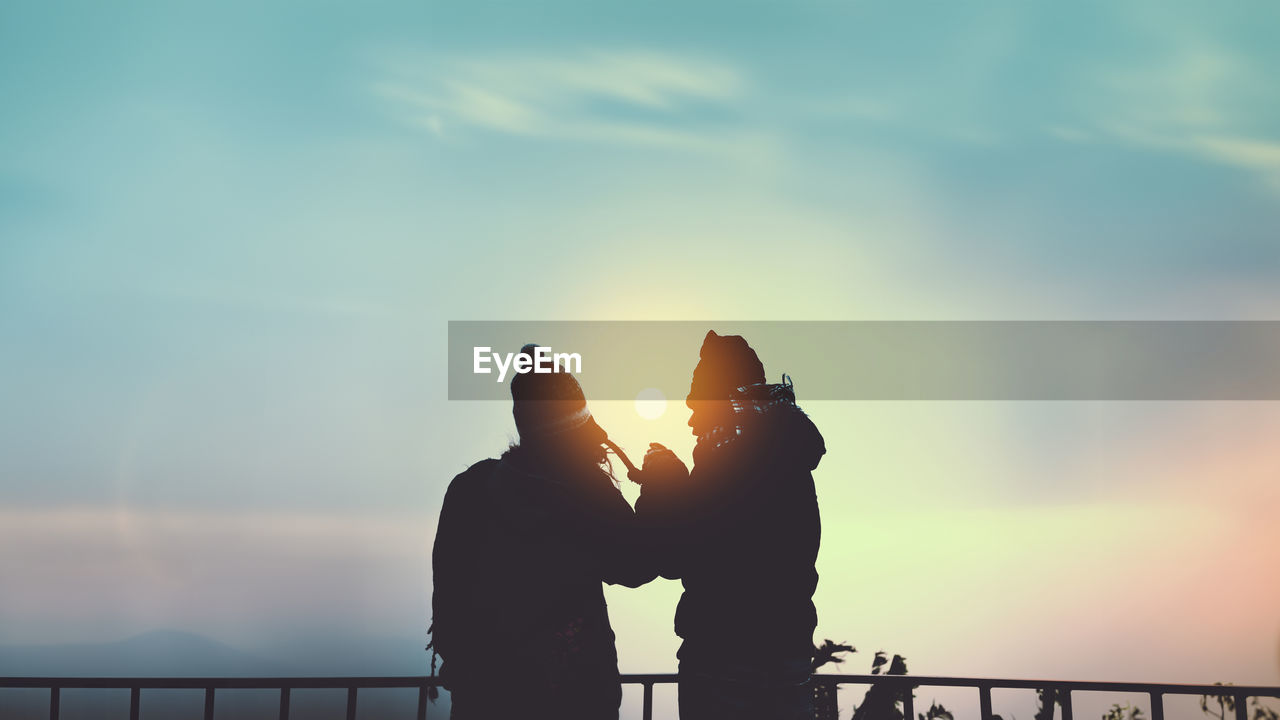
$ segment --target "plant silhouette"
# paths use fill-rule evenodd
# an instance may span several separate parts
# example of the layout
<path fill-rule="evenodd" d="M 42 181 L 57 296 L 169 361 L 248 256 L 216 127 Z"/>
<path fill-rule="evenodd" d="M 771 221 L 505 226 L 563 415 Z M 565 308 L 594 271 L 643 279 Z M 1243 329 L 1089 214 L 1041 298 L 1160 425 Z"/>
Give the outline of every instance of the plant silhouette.
<path fill-rule="evenodd" d="M 1123 705 L 1115 704 L 1107 711 L 1102 715 L 1102 720 L 1144 720 L 1144 713 L 1140 708 L 1132 706 L 1127 703 Z"/>
<path fill-rule="evenodd" d="M 1228 713 L 1234 714 L 1236 710 L 1236 696 L 1229 695 L 1202 695 L 1200 701 L 1200 708 L 1207 716 L 1221 720 L 1226 720 Z M 1251 720 L 1280 720 L 1280 714 L 1276 710 L 1265 704 L 1257 697 L 1250 697 L 1248 706 L 1252 711 Z M 1224 684 L 1219 682 L 1213 684 L 1226 687 L 1231 683 Z"/>
<path fill-rule="evenodd" d="M 883 685 L 874 685 L 866 692 L 861 703 L 854 707 L 853 720 L 906 720 L 900 706 L 905 689 Z M 819 720 L 837 720 L 839 712 L 836 694 L 833 686 L 815 682 L 814 689 L 815 718 Z M 816 670 L 826 664 L 839 664 L 844 662 L 843 654 L 857 651 L 852 645 L 836 643 L 828 639 L 821 646 L 814 646 L 812 669 Z M 884 670 L 884 675 L 907 675 L 906 659 L 896 653 L 890 660 L 884 651 L 877 651 L 873 659 L 870 674 L 879 675 Z M 921 714 L 920 720 L 952 720 L 951 714 L 935 702 L 928 716 Z"/>
<path fill-rule="evenodd" d="M 877 684 L 868 690 L 861 703 L 854 707 L 852 720 L 905 720 L 901 707 L 904 689 Z M 834 685 L 814 683 L 815 720 L 839 720 L 839 709 Z M 812 668 L 814 672 L 827 664 L 842 664 L 846 653 L 858 652 L 854 646 L 825 639 L 822 645 L 814 646 Z M 1205 715 L 1216 720 L 1230 720 L 1236 710 L 1236 697 L 1230 694 L 1201 696 L 1200 707 Z M 1053 720 L 1057 708 L 1061 708 L 1066 700 L 1066 692 L 1057 688 L 1036 689 L 1038 705 L 1034 720 Z M 884 651 L 877 651 L 872 661 L 870 675 L 907 675 L 906 659 L 894 654 L 890 660 Z M 1143 710 L 1128 703 L 1116 703 L 1103 713 L 1100 720 L 1149 720 Z M 1248 702 L 1248 720 L 1280 720 L 1280 713 L 1257 697 L 1249 697 Z M 934 700 L 927 712 L 917 714 L 917 720 L 954 720 L 953 713 Z M 993 715 L 991 720 L 1004 720 L 1000 715 Z M 1213 683 L 1226 688 L 1230 683 Z"/>

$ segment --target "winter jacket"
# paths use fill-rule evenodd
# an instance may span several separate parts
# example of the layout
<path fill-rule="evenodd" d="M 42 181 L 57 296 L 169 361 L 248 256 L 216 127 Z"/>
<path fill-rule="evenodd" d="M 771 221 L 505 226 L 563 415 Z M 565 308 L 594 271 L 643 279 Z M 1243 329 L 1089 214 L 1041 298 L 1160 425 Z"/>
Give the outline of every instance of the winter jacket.
<path fill-rule="evenodd" d="M 654 551 L 662 576 L 683 581 L 684 591 L 676 613 L 675 632 L 684 640 L 679 654 L 681 669 L 722 668 L 727 661 L 741 668 L 769 673 L 811 656 L 816 613 L 812 600 L 818 578 L 815 565 L 820 539 L 820 519 L 812 473 L 826 449 L 821 435 L 808 417 L 791 402 L 764 402 L 700 439 L 694 453 L 694 467 L 686 478 L 650 479 L 635 509 L 653 539 Z M 788 391 L 790 386 L 760 386 Z"/>
<path fill-rule="evenodd" d="M 656 577 L 656 566 L 639 544 L 634 513 L 610 478 L 596 467 L 568 476 L 531 468 L 517 448 L 498 459 L 483 460 L 451 480 L 442 506 L 433 553 L 433 644 L 443 663 L 440 674 L 458 704 L 494 701 L 495 684 L 485 679 L 503 671 L 520 677 L 503 681 L 500 696 L 534 695 L 539 699 L 523 706 L 556 707 L 562 717 L 615 717 L 621 695 L 616 653 L 601 582 L 636 587 Z"/>

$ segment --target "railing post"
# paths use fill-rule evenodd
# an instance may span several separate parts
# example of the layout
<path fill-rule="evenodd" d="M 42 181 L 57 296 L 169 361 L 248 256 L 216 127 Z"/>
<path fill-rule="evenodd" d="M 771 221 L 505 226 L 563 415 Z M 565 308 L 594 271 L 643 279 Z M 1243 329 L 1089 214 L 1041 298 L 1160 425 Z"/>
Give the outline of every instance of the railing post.
<path fill-rule="evenodd" d="M 355 720 L 357 700 L 357 687 L 349 687 L 348 689 L 346 713 L 346 720 Z"/>
<path fill-rule="evenodd" d="M 905 685 L 902 696 L 903 708 L 903 716 L 905 720 L 915 720 L 913 690 L 913 686 Z"/>
<path fill-rule="evenodd" d="M 49 714 L 50 720 L 59 720 L 60 716 L 60 687 L 52 687 L 50 690 L 50 709 Z"/>
<path fill-rule="evenodd" d="M 1069 688 L 1063 688 L 1058 690 L 1058 694 L 1061 699 L 1061 703 L 1063 720 L 1073 720 L 1073 713 L 1071 691 Z"/>
<path fill-rule="evenodd" d="M 643 720 L 652 720 L 653 714 L 653 710 L 652 706 L 653 702 L 653 682 L 645 682 L 643 685 L 643 710 L 642 714 Z"/>
<path fill-rule="evenodd" d="M 1152 720 L 1164 720 L 1164 714 L 1163 693 L 1157 692 L 1150 693 L 1151 715 Z"/>
<path fill-rule="evenodd" d="M 1237 694 L 1235 697 L 1235 710 L 1236 720 L 1247 720 L 1247 696 L 1243 694 Z"/>
<path fill-rule="evenodd" d="M 979 685 L 980 707 L 980 714 L 981 720 L 991 720 L 992 714 L 991 687 L 987 685 Z"/>
<path fill-rule="evenodd" d="M 132 687 L 130 690 L 130 711 L 129 716 L 130 720 L 138 720 L 140 711 L 140 687 Z"/>
<path fill-rule="evenodd" d="M 419 690 L 417 711 L 416 720 L 425 720 L 426 716 L 430 690 L 428 685 L 424 683 L 423 685 L 419 686 Z"/>
<path fill-rule="evenodd" d="M 282 687 L 280 691 L 279 711 L 278 716 L 279 720 L 288 720 L 290 712 L 291 696 L 291 688 L 287 687 Z"/>
<path fill-rule="evenodd" d="M 215 687 L 206 687 L 205 690 L 204 713 L 204 720 L 213 720 L 214 714 Z"/>

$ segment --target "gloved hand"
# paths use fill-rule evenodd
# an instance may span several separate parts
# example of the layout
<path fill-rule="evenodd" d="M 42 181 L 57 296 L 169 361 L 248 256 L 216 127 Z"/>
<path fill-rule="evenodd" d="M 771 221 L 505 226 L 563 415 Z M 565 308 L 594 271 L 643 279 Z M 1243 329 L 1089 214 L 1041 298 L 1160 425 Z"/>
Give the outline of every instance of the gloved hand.
<path fill-rule="evenodd" d="M 665 484 L 682 482 L 688 479 L 689 472 L 685 464 L 669 449 L 658 443 L 651 443 L 643 458 L 640 475 L 643 483 Z"/>

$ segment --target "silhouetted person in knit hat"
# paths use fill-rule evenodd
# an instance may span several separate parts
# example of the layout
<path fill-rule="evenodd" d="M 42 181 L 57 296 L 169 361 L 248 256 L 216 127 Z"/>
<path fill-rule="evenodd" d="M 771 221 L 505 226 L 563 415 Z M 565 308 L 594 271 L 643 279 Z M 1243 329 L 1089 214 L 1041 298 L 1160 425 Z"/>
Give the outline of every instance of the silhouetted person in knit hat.
<path fill-rule="evenodd" d="M 635 515 L 615 485 L 602 443 L 607 437 L 590 414 L 581 387 L 569 372 L 516 374 L 511 384 L 519 440 L 498 459 L 481 460 L 451 481 L 442 506 L 433 553 L 433 647 L 443 661 L 440 677 L 451 694 L 454 720 L 529 718 L 576 720 L 617 719 L 621 693 L 616 651 L 601 582 L 637 587 L 657 576 L 652 556 L 639 550 Z M 534 346 L 527 345 L 521 352 L 533 356 Z M 498 672 L 507 674 L 499 683 L 493 679 Z"/>
<path fill-rule="evenodd" d="M 667 448 L 652 444 L 640 472 L 644 491 L 636 506 L 637 516 L 653 536 L 661 575 L 682 580 L 685 589 L 676 614 L 675 631 L 684 640 L 678 654 L 680 720 L 796 720 L 813 717 L 810 672 L 816 613 L 811 599 L 817 584 L 815 565 L 821 532 L 812 472 L 826 450 L 820 433 L 795 403 L 790 381 L 766 385 L 762 363 L 743 338 L 707 333 L 686 402 L 692 413 L 689 424 L 697 439 L 692 472 Z"/>

